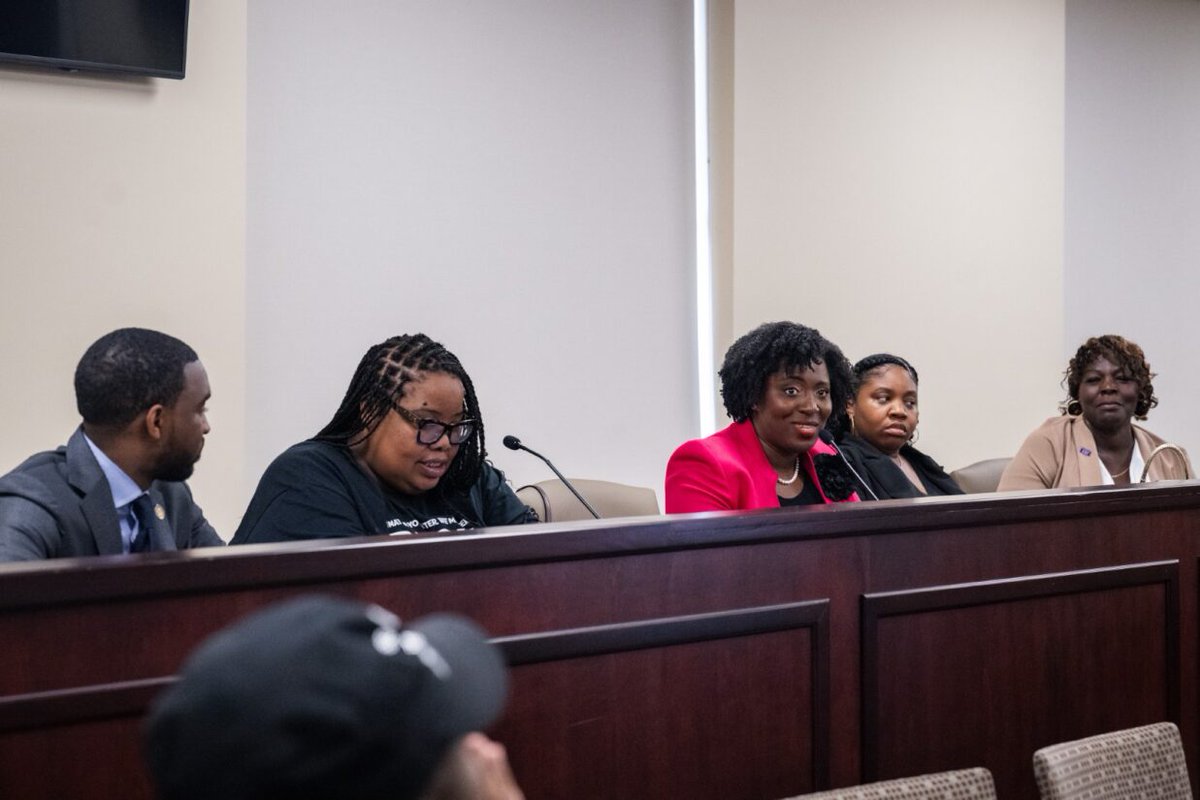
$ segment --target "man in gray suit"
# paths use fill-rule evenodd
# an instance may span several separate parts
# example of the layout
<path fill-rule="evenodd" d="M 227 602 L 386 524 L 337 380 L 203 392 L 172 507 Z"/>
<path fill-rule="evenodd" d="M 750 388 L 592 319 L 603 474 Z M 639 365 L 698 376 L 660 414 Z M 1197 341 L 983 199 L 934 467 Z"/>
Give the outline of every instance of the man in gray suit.
<path fill-rule="evenodd" d="M 93 344 L 83 356 L 75 372 L 76 401 L 83 422 L 64 447 L 34 455 L 0 480 L 0 562 L 181 549 L 224 544 L 193 501 L 185 481 L 191 474 L 210 429 L 205 414 L 210 392 L 207 375 L 195 352 L 181 340 L 156 331 L 128 327 L 108 334 Z"/>

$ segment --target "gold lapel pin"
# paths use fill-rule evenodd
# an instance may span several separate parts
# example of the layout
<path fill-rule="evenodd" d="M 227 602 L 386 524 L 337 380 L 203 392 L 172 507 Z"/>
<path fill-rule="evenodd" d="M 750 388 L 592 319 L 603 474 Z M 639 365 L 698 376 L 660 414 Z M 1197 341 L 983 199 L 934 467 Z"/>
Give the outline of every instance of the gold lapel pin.
<path fill-rule="evenodd" d="M 156 504 L 154 508 L 155 515 L 160 521 L 165 519 L 166 515 L 165 510 L 161 504 Z"/>

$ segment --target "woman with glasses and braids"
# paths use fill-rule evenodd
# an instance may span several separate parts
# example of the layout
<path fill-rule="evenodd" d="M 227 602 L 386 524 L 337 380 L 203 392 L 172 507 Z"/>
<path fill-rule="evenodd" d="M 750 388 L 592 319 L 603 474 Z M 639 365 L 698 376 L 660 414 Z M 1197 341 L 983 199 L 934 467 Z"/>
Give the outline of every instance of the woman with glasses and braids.
<path fill-rule="evenodd" d="M 238 544 L 380 534 L 406 534 L 536 522 L 537 517 L 506 484 L 502 474 L 486 461 L 483 424 L 473 384 L 457 358 L 440 344 L 422 334 L 393 337 L 367 350 L 334 417 L 314 438 L 289 448 L 267 468 L 231 543 Z"/>
<path fill-rule="evenodd" d="M 854 389 L 842 426 L 848 432 L 838 441 L 842 451 L 871 491 L 859 493 L 862 499 L 888 499 L 963 494 L 962 490 L 939 464 L 912 446 L 919 420 L 917 371 L 904 358 L 882 352 L 862 359 L 853 366 Z"/>
<path fill-rule="evenodd" d="M 834 451 L 819 435 L 834 408 L 845 408 L 851 383 L 848 363 L 839 348 L 814 329 L 792 322 L 777 322 L 764 324 L 738 339 L 728 350 L 719 373 L 723 402 L 733 423 L 709 437 L 687 441 L 674 451 L 665 470 L 665 510 L 671 513 L 813 505 L 857 499 L 849 472 Z"/>

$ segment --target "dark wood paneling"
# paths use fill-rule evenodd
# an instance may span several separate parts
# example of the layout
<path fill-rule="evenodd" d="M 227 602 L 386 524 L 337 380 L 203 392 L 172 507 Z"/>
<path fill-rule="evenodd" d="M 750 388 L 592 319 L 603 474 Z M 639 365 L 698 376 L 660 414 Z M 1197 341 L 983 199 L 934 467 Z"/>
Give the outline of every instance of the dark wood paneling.
<path fill-rule="evenodd" d="M 140 718 L 160 691 L 175 680 L 169 677 L 30 694 L 0 697 L 0 732 L 57 728 L 112 719 Z"/>
<path fill-rule="evenodd" d="M 868 595 L 863 598 L 863 779 L 876 780 L 971 766 L 985 766 L 994 772 L 999 796 L 1036 798 L 1036 787 L 1028 767 L 1032 751 L 1048 744 L 1166 719 L 1179 721 L 1179 591 L 1177 562 L 1162 562 Z"/>
<path fill-rule="evenodd" d="M 50 728 L 9 731 L 0 736 L 0 798 L 17 800 L 149 800 L 152 796 L 148 778 L 141 766 L 140 717 L 125 717 L 56 725 Z"/>
<path fill-rule="evenodd" d="M 123 556 L 66 559 L 38 564 L 0 564 L 5 591 L 0 594 L 0 612 L 30 607 L 40 608 L 86 601 L 251 589 L 303 587 L 376 576 L 389 577 L 447 570 L 460 571 L 579 558 L 627 556 L 651 552 L 873 535 L 887 536 L 922 531 L 968 531 L 1006 525 L 1032 530 L 1043 520 L 1081 521 L 1085 526 L 1131 514 L 1128 524 L 1136 526 L 1147 508 L 1160 512 L 1200 509 L 1200 482 L 1166 482 L 1123 488 L 942 497 L 793 509 L 699 513 L 666 517 L 560 523 L 485 531 L 486 535 L 371 537 Z"/>
<path fill-rule="evenodd" d="M 512 702 L 495 735 L 506 743 L 528 798 L 657 798 L 669 796 L 780 797 L 822 788 L 827 784 L 829 722 L 827 603 L 813 602 L 516 637 L 499 641 L 514 668 Z"/>
<path fill-rule="evenodd" d="M 408 618 L 439 609 L 464 612 L 515 650 L 513 706 L 501 725 L 522 779 L 542 795 L 635 796 L 638 784 L 661 794 L 678 783 L 694 798 L 741 797 L 764 800 L 828 783 L 839 787 L 863 780 L 865 748 L 875 747 L 873 771 L 912 771 L 944 751 L 910 736 L 904 674 L 921 677 L 930 696 L 953 695 L 953 673 L 992 675 L 970 699 L 988 709 L 986 738 L 977 719 L 938 709 L 922 730 L 929 742 L 951 743 L 958 766 L 998 763 L 997 783 L 1027 798 L 1030 750 L 1018 766 L 1011 754 L 1028 747 L 1027 708 L 1041 708 L 1034 735 L 1064 734 L 1112 721 L 1175 714 L 1196 776 L 1200 560 L 1200 484 L 1182 483 L 1106 490 L 923 499 L 847 506 L 548 525 L 451 537 L 375 538 L 0 566 L 0 780 L 0 797 L 145 798 L 135 742 L 140 705 L 204 637 L 262 605 L 302 592 L 322 591 L 379 603 Z M 1177 562 L 1175 587 L 1158 580 L 880 617 L 872 635 L 876 661 L 864 671 L 861 597 L 920 590 L 935 598 L 946 586 L 1028 580 L 1161 561 Z M 828 623 L 728 634 L 725 612 L 775 615 L 766 607 L 821 602 Z M 1019 671 L 1058 630 L 1066 639 L 1046 668 L 1056 680 L 1029 680 Z M 880 715 L 866 736 L 863 674 L 880 675 L 870 715 Z M 688 778 L 687 751 L 713 766 L 709 785 Z M 1124 680 L 1132 691 L 1110 711 L 1107 680 Z M 978 661 L 938 659 L 932 646 L 950 643 Z M 981 648 L 975 629 L 1013 643 L 1009 651 Z M 601 745 L 602 759 L 565 757 Z M 827 701 L 808 694 L 825 682 Z M 796 753 L 811 749 L 811 758 L 792 765 Z"/>
<path fill-rule="evenodd" d="M 506 743 L 528 798 L 589 797 L 661 798 L 669 787 L 692 787 L 690 795 L 722 788 L 725 797 L 750 789 L 759 797 L 783 796 L 825 787 L 828 782 L 829 704 L 828 601 L 806 602 L 507 637 L 495 640 L 513 669 L 510 706 L 495 735 Z M 81 776 L 76 767 L 59 776 L 56 764 L 125 765 L 136 772 L 139 762 L 138 724 L 155 696 L 173 679 L 166 678 L 0 698 L 0 774 L 42 776 L 20 785 L 22 798 L 55 798 Z M 147 797 L 143 782 L 114 794 L 98 792 L 94 797 Z M 752 785 L 738 785 L 744 770 L 752 765 Z M 707 752 L 705 761 L 696 763 L 697 752 Z"/>

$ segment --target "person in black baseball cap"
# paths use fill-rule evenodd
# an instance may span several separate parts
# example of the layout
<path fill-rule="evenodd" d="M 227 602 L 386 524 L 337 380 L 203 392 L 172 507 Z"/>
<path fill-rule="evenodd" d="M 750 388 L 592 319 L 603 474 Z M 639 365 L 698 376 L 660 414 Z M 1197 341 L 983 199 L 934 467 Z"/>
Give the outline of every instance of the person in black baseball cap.
<path fill-rule="evenodd" d="M 479 628 L 466 619 L 448 614 L 428 615 L 406 625 L 382 607 L 312 595 L 260 611 L 208 639 L 184 664 L 178 681 L 157 699 L 145 725 L 145 752 L 161 800 L 257 800 L 450 798 L 521 798 L 502 746 L 478 732 L 498 717 L 507 695 L 507 674 L 501 657 Z"/>

